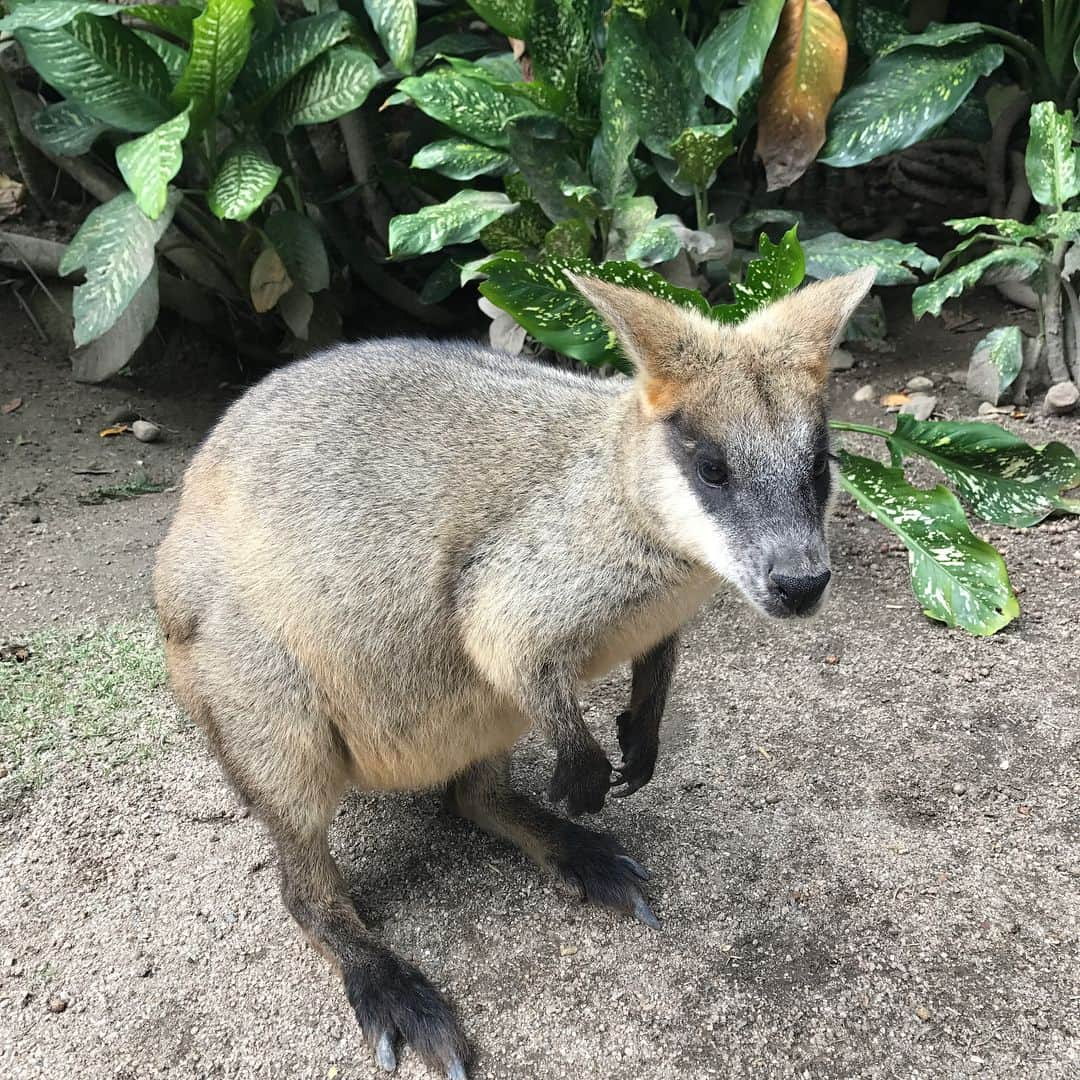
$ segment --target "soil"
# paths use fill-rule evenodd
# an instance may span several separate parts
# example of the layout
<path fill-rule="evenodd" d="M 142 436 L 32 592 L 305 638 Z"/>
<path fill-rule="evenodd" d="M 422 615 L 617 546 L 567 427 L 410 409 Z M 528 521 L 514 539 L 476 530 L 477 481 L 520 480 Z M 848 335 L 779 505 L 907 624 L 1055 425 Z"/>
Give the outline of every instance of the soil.
<path fill-rule="evenodd" d="M 1075 1077 L 1080 1074 L 1080 651 L 1080 521 L 1065 518 L 1025 531 L 978 527 L 1004 554 L 1025 611 L 1004 633 L 981 640 L 927 621 L 911 594 L 903 549 L 841 498 L 832 537 L 835 589 L 825 614 L 803 627 L 765 622 L 732 596 L 718 597 L 686 634 L 656 779 L 631 799 L 610 803 L 597 820 L 650 868 L 660 933 L 565 899 L 514 853 L 443 815 L 435 795 L 350 798 L 336 823 L 332 843 L 369 925 L 451 994 L 473 1044 L 475 1078 Z M 301 939 L 278 899 L 272 853 L 257 823 L 244 815 L 191 727 L 177 715 L 158 679 L 125 683 L 118 724 L 168 713 L 172 731 L 154 755 L 117 767 L 72 747 L 55 771 L 31 789 L 0 782 L 0 1077 L 378 1077 L 331 970 Z M 101 387 L 72 384 L 61 346 L 43 344 L 7 288 L 0 287 L 0 403 L 23 399 L 0 423 L 0 642 L 22 642 L 46 628 L 147 627 L 152 556 L 175 504 L 175 486 L 200 437 L 245 380 L 229 363 L 180 335 L 159 340 L 153 356 Z M 933 378 L 941 416 L 973 416 L 979 404 L 946 374 L 963 366 L 979 333 L 1014 317 L 993 293 L 964 302 L 973 323 L 910 322 L 902 293 L 890 299 L 895 348 L 835 377 L 835 415 L 868 424 L 886 419 L 879 404 L 851 401 L 859 385 L 895 391 L 914 373 Z M 627 691 L 624 674 L 588 689 L 587 717 L 609 746 Z M 1058 439 L 1080 449 L 1080 419 L 1048 419 L 1034 410 L 1001 420 L 1032 443 Z M 162 426 L 160 443 L 98 435 L 121 406 Z M 519 785 L 540 796 L 553 763 L 543 746 L 527 741 L 516 768 Z M 117 501 L 79 502 L 135 478 L 166 490 Z M 428 1075 L 407 1050 L 398 1075 Z"/>

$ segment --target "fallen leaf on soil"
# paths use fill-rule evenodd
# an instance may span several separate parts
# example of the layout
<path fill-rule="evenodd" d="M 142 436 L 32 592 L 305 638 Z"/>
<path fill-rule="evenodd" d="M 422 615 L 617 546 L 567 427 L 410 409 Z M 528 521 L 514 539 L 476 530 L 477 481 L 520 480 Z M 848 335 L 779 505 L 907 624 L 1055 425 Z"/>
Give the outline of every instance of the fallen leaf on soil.
<path fill-rule="evenodd" d="M 126 424 L 117 424 L 102 429 L 99 433 L 99 437 L 109 437 L 121 435 L 131 431 L 130 425 Z"/>
<path fill-rule="evenodd" d="M 0 173 L 0 221 L 13 217 L 21 212 L 25 196 L 25 186 L 21 183 L 12 179 L 5 174 Z"/>
<path fill-rule="evenodd" d="M 23 399 L 19 398 L 14 398 L 0 406 L 0 413 L 7 414 L 12 413 L 21 407 L 23 403 Z"/>
<path fill-rule="evenodd" d="M 891 393 L 882 396 L 880 400 L 880 404 L 886 407 L 897 407 L 905 405 L 911 400 L 910 396 L 904 393 Z"/>

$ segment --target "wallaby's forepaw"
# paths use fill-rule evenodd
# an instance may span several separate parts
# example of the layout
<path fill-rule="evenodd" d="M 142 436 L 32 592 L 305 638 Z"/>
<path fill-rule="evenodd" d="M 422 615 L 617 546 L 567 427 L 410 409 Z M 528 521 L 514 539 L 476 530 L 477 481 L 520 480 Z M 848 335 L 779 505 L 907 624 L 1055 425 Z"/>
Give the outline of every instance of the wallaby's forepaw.
<path fill-rule="evenodd" d="M 660 930 L 660 924 L 645 898 L 643 887 L 650 875 L 644 867 L 629 856 L 613 836 L 566 823 L 566 830 L 551 860 L 553 870 L 578 891 L 583 900 L 627 913 L 653 929 Z"/>
<path fill-rule="evenodd" d="M 415 968 L 388 952 L 379 952 L 368 956 L 360 963 L 344 972 L 346 992 L 364 1035 L 372 1048 L 379 1066 L 387 1072 L 393 1072 L 397 1065 L 395 1045 L 398 1039 L 415 1050 L 430 1068 L 440 1072 L 450 1080 L 466 1080 L 467 1042 L 450 1006 L 442 994 Z"/>
<path fill-rule="evenodd" d="M 593 743 L 587 747 L 572 754 L 559 752 L 549 791 L 550 802 L 557 803 L 565 798 L 567 802 L 567 811 L 572 817 L 584 813 L 597 813 L 602 809 L 610 783 L 611 764 L 599 744 Z"/>
<path fill-rule="evenodd" d="M 653 777 L 659 749 L 659 740 L 656 733 L 636 723 L 635 714 L 627 709 L 617 717 L 618 738 L 622 754 L 622 762 L 614 770 L 611 782 L 613 797 L 622 798 L 632 794 L 647 784 Z"/>

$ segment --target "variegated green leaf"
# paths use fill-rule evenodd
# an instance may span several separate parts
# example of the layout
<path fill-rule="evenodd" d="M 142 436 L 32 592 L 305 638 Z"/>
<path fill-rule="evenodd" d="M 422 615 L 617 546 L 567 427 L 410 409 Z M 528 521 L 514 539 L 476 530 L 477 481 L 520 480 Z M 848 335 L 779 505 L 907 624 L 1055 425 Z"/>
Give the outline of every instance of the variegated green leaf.
<path fill-rule="evenodd" d="M 138 206 L 147 217 L 155 221 L 166 208 L 169 184 L 180 170 L 183 160 L 182 142 L 188 134 L 190 105 L 184 111 L 146 134 L 122 144 L 116 151 L 117 166 L 128 187 L 134 195 Z"/>
<path fill-rule="evenodd" d="M 398 70 L 405 72 L 411 71 L 417 31 L 417 0 L 364 0 L 364 6 L 391 61 Z"/>
<path fill-rule="evenodd" d="M 548 232 L 544 238 L 541 250 L 544 258 L 553 257 L 584 258 L 588 256 L 594 240 L 594 227 L 592 223 L 579 218 L 573 218 L 556 223 Z"/>
<path fill-rule="evenodd" d="M 151 31 L 136 30 L 135 34 L 142 41 L 159 57 L 167 70 L 170 81 L 174 84 L 180 79 L 187 64 L 188 56 L 187 50 Z"/>
<path fill-rule="evenodd" d="M 192 23 L 202 12 L 202 5 L 179 4 L 175 6 L 169 6 L 159 3 L 142 3 L 124 8 L 124 14 L 160 28 L 186 42 L 190 42 L 193 34 Z"/>
<path fill-rule="evenodd" d="M 711 317 L 723 323 L 741 322 L 756 310 L 786 295 L 801 284 L 805 275 L 805 262 L 794 226 L 783 236 L 778 244 L 773 244 L 763 232 L 759 239 L 759 256 L 747 265 L 743 282 L 735 284 L 732 289 L 735 298 L 732 303 L 714 306 L 710 313 Z"/>
<path fill-rule="evenodd" d="M 807 274 L 818 279 L 841 275 L 872 265 L 876 270 L 875 285 L 886 286 L 915 283 L 917 278 L 912 269 L 930 273 L 938 267 L 938 259 L 914 245 L 890 239 L 871 241 L 855 239 L 833 232 L 802 241 Z"/>
<path fill-rule="evenodd" d="M 914 144 L 940 126 L 959 107 L 979 78 L 993 72 L 1003 61 L 1003 51 L 999 45 L 984 45 L 973 50 L 958 46 L 939 48 L 910 48 L 877 59 L 856 83 L 839 97 L 830 114 L 828 139 L 818 160 L 837 167 L 852 167 Z"/>
<path fill-rule="evenodd" d="M 283 88 L 270 104 L 269 116 L 272 129 L 284 133 L 291 131 L 295 126 L 321 123 L 336 119 L 360 107 L 378 80 L 379 74 L 375 62 L 363 49 L 350 45 L 338 45 L 306 67 Z"/>
<path fill-rule="evenodd" d="M 698 49 L 696 63 L 706 93 L 735 114 L 743 95 L 760 79 L 763 62 L 776 31 L 785 0 L 751 0 L 746 5 L 722 12 L 715 29 Z"/>
<path fill-rule="evenodd" d="M 1040 205 L 1058 211 L 1063 210 L 1066 202 L 1080 193 L 1080 150 L 1074 146 L 1074 115 L 1069 111 L 1059 113 L 1051 101 L 1042 101 L 1032 106 L 1029 123 L 1029 135 L 1025 160 L 1027 179 L 1034 197 Z"/>
<path fill-rule="evenodd" d="M 413 58 L 414 68 L 422 68 L 438 57 L 454 56 L 461 57 L 477 56 L 486 53 L 490 47 L 489 40 L 477 34 L 468 32 L 452 32 L 440 36 L 416 49 Z"/>
<path fill-rule="evenodd" d="M 531 0 L 468 0 L 469 6 L 492 28 L 509 37 L 524 39 L 526 36 L 531 8 Z"/>
<path fill-rule="evenodd" d="M 528 263 L 515 259 L 497 258 L 481 268 L 489 276 L 480 286 L 481 293 L 516 320 L 534 338 L 552 349 L 592 366 L 611 365 L 627 373 L 633 369 L 620 352 L 613 333 L 565 275 L 566 270 L 650 293 L 675 304 L 703 312 L 708 306 L 699 293 L 673 286 L 657 273 L 630 262 L 612 261 L 597 265 L 583 259 L 556 258 L 540 263 Z"/>
<path fill-rule="evenodd" d="M 1018 241 L 1034 238 L 1040 235 L 1040 229 L 1034 225 L 1026 224 L 1011 218 L 1005 219 L 982 216 L 948 220 L 944 223 L 961 235 L 966 235 L 979 228 L 988 227 L 994 228 L 1000 235 L 1008 239 Z"/>
<path fill-rule="evenodd" d="M 556 223 L 578 217 L 583 209 L 577 199 L 565 193 L 564 189 L 586 185 L 589 178 L 572 153 L 573 143 L 567 130 L 557 124 L 552 137 L 543 137 L 544 132 L 537 133 L 537 126 L 526 117 L 516 121 L 509 126 L 510 156 L 528 185 L 532 199 L 539 204 L 550 220 Z"/>
<path fill-rule="evenodd" d="M 595 114 L 599 87 L 600 63 L 594 42 L 590 19 L 593 13 L 591 5 L 580 0 L 534 0 L 527 37 L 534 77 L 549 85 L 566 100 L 566 113 Z"/>
<path fill-rule="evenodd" d="M 192 23 L 192 40 L 188 63 L 173 93 L 173 100 L 179 105 L 192 104 L 192 126 L 198 128 L 220 112 L 234 83 L 245 63 L 250 46 L 252 27 L 251 9 L 253 0 L 207 0 L 206 8 Z"/>
<path fill-rule="evenodd" d="M 290 278 L 308 293 L 318 293 L 330 285 L 330 266 L 322 236 L 312 221 L 302 214 L 292 211 L 279 211 L 269 216 L 264 225 L 264 230 L 287 269 Z"/>
<path fill-rule="evenodd" d="M 882 54 L 890 44 L 907 34 L 905 16 L 896 12 L 864 3 L 860 3 L 857 10 L 855 43 L 866 58 L 872 59 Z"/>
<path fill-rule="evenodd" d="M 390 253 L 394 257 L 410 257 L 438 251 L 449 245 L 467 243 L 476 240 L 486 226 L 514 210 L 518 206 L 503 193 L 463 190 L 444 203 L 426 207 L 414 214 L 397 216 L 391 220 L 389 230 Z"/>
<path fill-rule="evenodd" d="M 351 16 L 341 11 L 329 11 L 322 14 L 295 20 L 279 27 L 252 47 L 249 58 L 236 84 L 237 93 L 251 110 L 259 110 L 306 66 L 347 37 L 355 23 Z"/>
<path fill-rule="evenodd" d="M 267 149 L 258 142 L 247 140 L 233 144 L 228 150 L 208 191 L 207 202 L 212 212 L 220 219 L 244 221 L 260 207 L 276 186 L 282 170 L 276 165 Z"/>
<path fill-rule="evenodd" d="M 978 384 L 987 388 L 983 392 L 992 403 L 997 403 L 1003 393 L 1015 380 L 1023 368 L 1024 335 L 1018 326 L 1004 326 L 993 330 L 978 342 L 973 351 L 968 374 L 968 386 L 972 390 L 972 372 L 975 371 Z M 979 374 L 984 364 L 993 370 L 991 374 Z"/>
<path fill-rule="evenodd" d="M 884 46 L 878 55 L 886 55 L 904 49 L 927 47 L 938 48 L 963 42 L 982 36 L 986 32 L 983 24 L 972 22 L 943 24 L 931 23 L 922 31 L 916 34 L 906 34 L 894 39 Z"/>
<path fill-rule="evenodd" d="M 626 94 L 627 80 L 633 77 L 628 56 L 618 51 L 610 51 L 603 68 L 600 95 L 600 129 L 593 141 L 590 153 L 590 173 L 605 205 L 612 206 L 621 197 L 629 194 L 636 188 L 631 166 L 631 160 L 639 142 L 637 124 L 631 115 Z"/>
<path fill-rule="evenodd" d="M 692 186 L 699 188 L 707 187 L 713 174 L 722 162 L 734 152 L 732 133 L 735 125 L 733 121 L 725 124 L 696 126 L 685 129 L 672 144 L 671 153 L 679 168 L 679 176 Z"/>
<path fill-rule="evenodd" d="M 110 125 L 99 120 L 71 101 L 62 101 L 45 107 L 34 115 L 32 121 L 34 132 L 44 149 L 53 154 L 73 157 L 87 152 L 101 133 L 110 129 Z"/>
<path fill-rule="evenodd" d="M 958 493 L 977 516 L 988 522 L 1017 528 L 1035 525 L 1056 510 L 1080 515 L 1080 499 L 1066 499 L 1062 493 L 1080 485 L 1080 457 L 1059 441 L 1034 447 L 997 425 L 976 422 L 920 421 L 911 416 L 897 415 L 895 432 L 887 439 L 896 457 L 915 454 L 929 460 L 949 478 Z"/>
<path fill-rule="evenodd" d="M 455 180 L 468 180 L 480 175 L 501 175 L 512 164 L 508 153 L 462 138 L 449 138 L 431 143 L 423 147 L 412 159 L 411 167 L 432 170 Z"/>
<path fill-rule="evenodd" d="M 989 284 L 1009 280 L 1028 280 L 1042 267 L 1045 258 L 1040 251 L 1029 247 L 1004 247 L 992 251 L 916 289 L 912 297 L 912 308 L 916 319 L 927 313 L 938 315 L 948 298 L 956 297 L 980 282 Z"/>
<path fill-rule="evenodd" d="M 165 209 L 156 220 L 151 220 L 139 208 L 130 192 L 125 191 L 91 212 L 70 243 L 59 267 L 61 275 L 67 275 L 85 267 L 85 283 L 75 287 L 73 302 L 75 346 L 82 346 L 98 337 L 114 325 L 155 266 L 155 245 L 170 223 L 181 194 L 173 188 L 169 193 Z"/>
<path fill-rule="evenodd" d="M 58 29 L 67 25 L 79 15 L 86 14 L 101 16 L 115 16 L 119 10 L 115 5 L 93 0 L 36 0 L 28 3 L 24 1 L 0 20 L 0 32 L 5 31 L 11 33 L 25 29 L 45 31 Z"/>
<path fill-rule="evenodd" d="M 971 532 L 957 498 L 942 485 L 928 491 L 913 487 L 906 479 L 901 469 L 884 465 L 872 459 L 841 451 L 840 484 L 864 511 L 895 533 L 908 549 L 912 588 L 926 615 L 949 626 L 958 626 L 977 636 L 987 636 L 1000 630 L 1019 614 L 1019 606 L 1008 579 L 1007 570 L 998 552 Z"/>
<path fill-rule="evenodd" d="M 95 118 L 121 130 L 139 132 L 148 131 L 169 119 L 174 111 L 168 104 L 170 82 L 165 66 L 152 50 L 131 31 L 112 19 L 82 14 L 72 20 L 65 28 L 53 30 L 20 30 L 16 35 L 26 54 L 28 62 L 43 79 Z"/>
<path fill-rule="evenodd" d="M 651 266 L 675 258 L 683 248 L 678 234 L 668 221 L 658 218 L 651 221 L 637 233 L 627 248 L 626 258 L 644 266 Z"/>
<path fill-rule="evenodd" d="M 527 98 L 482 75 L 473 76 L 449 66 L 429 71 L 421 76 L 405 78 L 398 83 L 398 90 L 414 102 L 425 114 L 468 137 L 492 147 L 505 150 L 509 143 L 507 128 L 511 121 L 521 116 L 535 114 L 542 111 Z"/>

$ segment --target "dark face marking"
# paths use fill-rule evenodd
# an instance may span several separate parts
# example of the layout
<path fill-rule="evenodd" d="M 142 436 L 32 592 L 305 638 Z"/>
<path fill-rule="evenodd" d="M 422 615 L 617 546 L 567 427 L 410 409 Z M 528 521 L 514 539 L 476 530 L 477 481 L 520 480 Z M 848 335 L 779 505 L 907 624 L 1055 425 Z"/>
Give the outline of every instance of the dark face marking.
<path fill-rule="evenodd" d="M 753 602 L 768 614 L 777 616 L 808 615 L 817 607 L 828 579 L 828 556 L 824 520 L 831 489 L 828 427 L 823 413 L 818 416 L 808 435 L 804 426 L 792 424 L 790 437 L 780 429 L 758 432 L 745 430 L 722 441 L 700 430 L 685 416 L 678 412 L 667 420 L 672 455 L 700 504 L 726 542 L 738 584 Z"/>

